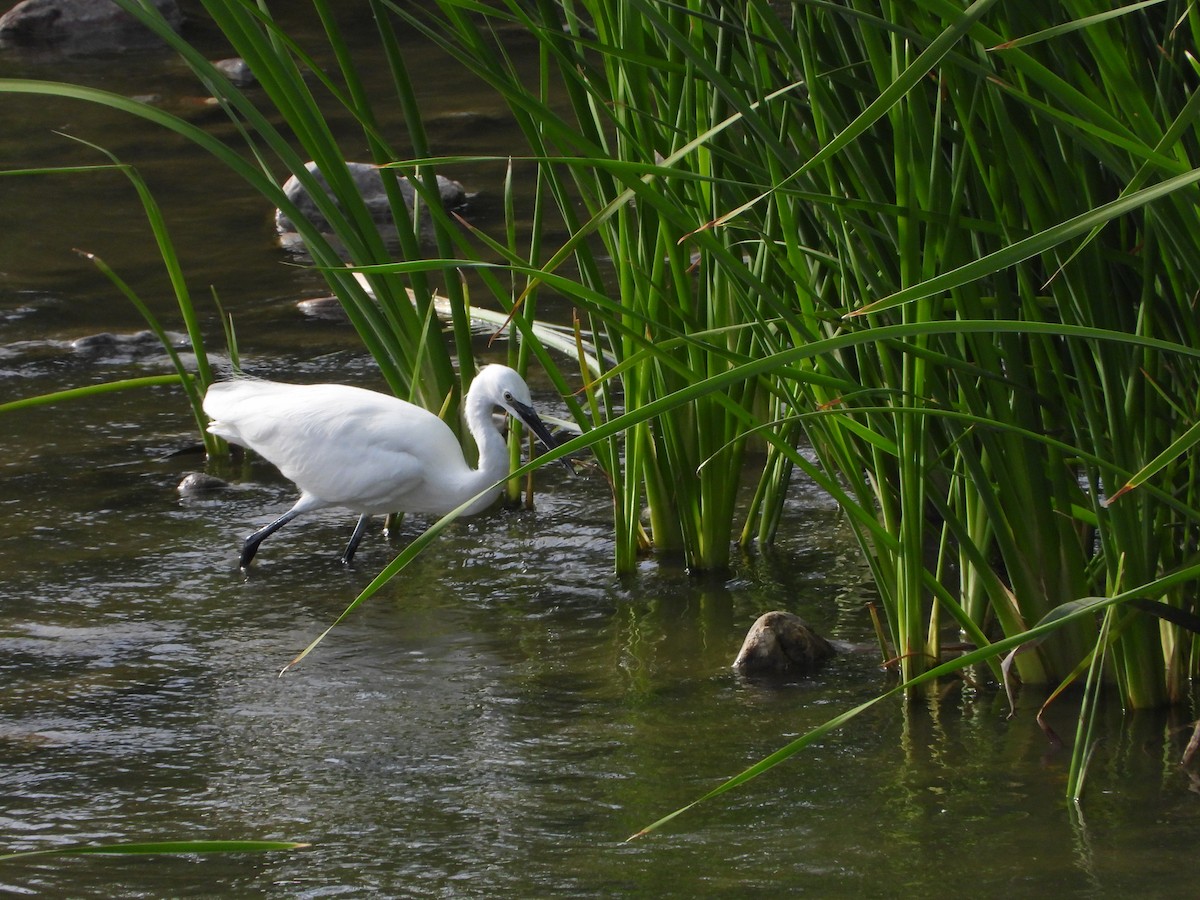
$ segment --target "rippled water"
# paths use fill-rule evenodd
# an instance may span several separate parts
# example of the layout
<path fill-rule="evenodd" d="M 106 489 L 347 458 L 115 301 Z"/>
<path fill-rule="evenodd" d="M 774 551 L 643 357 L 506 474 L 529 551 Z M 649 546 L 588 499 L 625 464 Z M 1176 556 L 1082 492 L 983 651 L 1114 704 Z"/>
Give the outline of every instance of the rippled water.
<path fill-rule="evenodd" d="M 911 708 L 886 702 L 757 781 L 694 810 L 653 836 L 626 844 L 625 837 L 886 685 L 870 653 L 844 655 L 811 681 L 775 689 L 739 680 L 728 668 L 747 626 L 766 609 L 795 610 L 833 638 L 869 644 L 865 573 L 834 509 L 812 488 L 796 485 L 778 549 L 743 561 L 730 579 L 702 581 L 652 559 L 630 580 L 611 576 L 609 504 L 602 479 L 545 472 L 534 511 L 500 510 L 453 526 L 401 576 L 339 626 L 311 657 L 281 678 L 278 670 L 331 622 L 423 523 L 408 520 L 390 543 L 374 531 L 348 570 L 336 562 L 353 520 L 335 511 L 307 516 L 266 542 L 250 578 L 235 570 L 240 538 L 291 505 L 292 489 L 264 462 L 220 471 L 235 487 L 204 498 L 181 498 L 174 488 L 186 473 L 205 468 L 180 395 L 165 388 L 4 415 L 0 461 L 0 850 L 38 849 L 85 841 L 270 838 L 311 842 L 309 850 L 264 855 L 26 860 L 0 863 L 0 894 L 73 897 L 726 896 L 1191 895 L 1200 795 L 1177 761 L 1190 729 L 1185 714 L 1110 715 L 1082 810 L 1061 801 L 1068 758 L 1050 747 L 1031 717 L 1041 698 L 1026 695 L 1014 721 L 996 692 L 961 693 Z M 82 106 L 0 97 L 2 168 L 96 160 L 51 130 L 68 129 L 143 167 L 167 213 L 198 299 L 212 283 L 236 318 L 245 355 L 262 375 L 379 384 L 348 327 L 299 316 L 295 301 L 321 293 L 320 281 L 274 246 L 269 210 L 187 147 L 128 120 Z M 4 400 L 97 381 L 166 371 L 159 354 L 80 354 L 69 343 L 82 335 L 141 328 L 135 313 L 72 248 L 101 253 L 174 325 L 166 284 L 131 190 L 118 175 L 0 178 L 0 388 Z M 161 93 L 163 104 L 221 131 L 179 66 L 154 54 L 121 60 L 73 60 L 60 74 L 129 94 Z M 449 76 L 430 129 L 445 154 L 491 152 L 506 139 L 502 119 L 478 89 Z M 45 61 L 0 58 L 0 75 L 50 78 Z M 474 191 L 497 187 L 495 167 L 455 172 Z M 1064 703 L 1051 716 L 1069 739 L 1074 716 Z"/>

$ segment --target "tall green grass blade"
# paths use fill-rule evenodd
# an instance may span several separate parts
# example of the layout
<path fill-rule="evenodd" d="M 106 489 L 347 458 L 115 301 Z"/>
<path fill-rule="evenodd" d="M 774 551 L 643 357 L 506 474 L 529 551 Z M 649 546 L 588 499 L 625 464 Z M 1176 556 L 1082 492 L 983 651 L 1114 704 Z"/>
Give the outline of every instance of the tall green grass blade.
<path fill-rule="evenodd" d="M 1143 0 L 1141 2 L 1102 12 L 1041 30 L 1037 32 L 1008 40 L 990 49 L 994 51 L 1001 51 L 1023 47 L 1064 36 L 1081 29 L 1088 28 L 1119 17 L 1130 14 L 1144 8 L 1161 4 L 1166 0 Z"/>
<path fill-rule="evenodd" d="M 212 456 L 220 451 L 221 443 L 206 431 L 208 419 L 202 408 L 203 394 L 211 380 L 211 376 L 206 357 L 203 365 L 196 365 L 200 372 L 209 374 L 210 381 L 205 381 L 202 373 L 196 378 L 191 377 L 168 335 L 149 308 L 123 279 L 100 258 L 94 254 L 83 251 L 78 251 L 96 267 L 126 298 L 137 309 L 168 355 L 178 375 L 179 383 L 183 388 L 207 452 Z M 198 359 L 205 355 L 202 342 L 198 350 L 193 346 Z M 180 303 L 189 306 L 184 299 Z M 198 329 L 196 335 L 199 341 Z"/>
<path fill-rule="evenodd" d="M 1066 787 L 1067 798 L 1077 804 L 1081 799 L 1089 763 L 1095 749 L 1094 735 L 1100 704 L 1102 674 L 1108 649 L 1110 630 L 1116 610 L 1112 606 L 1105 611 L 1087 675 Z"/>
<path fill-rule="evenodd" d="M 1200 167 L 1158 184 L 1100 206 L 1051 228 L 1039 232 L 978 260 L 862 306 L 847 314 L 852 317 L 875 313 L 952 290 L 1042 253 L 1110 221 L 1140 208 L 1147 204 L 1200 182 Z"/>
<path fill-rule="evenodd" d="M 178 373 L 167 375 L 147 376 L 79 387 L 49 393 L 0 403 L 0 414 L 42 406 L 56 405 L 62 402 L 80 399 L 88 399 L 106 393 L 157 386 L 180 385 L 182 378 Z"/>
<path fill-rule="evenodd" d="M 1123 495 L 1139 487 L 1170 464 L 1189 452 L 1200 440 L 1200 421 L 1190 427 L 1166 448 L 1149 462 L 1107 499 L 1106 505 L 1110 505 Z"/>

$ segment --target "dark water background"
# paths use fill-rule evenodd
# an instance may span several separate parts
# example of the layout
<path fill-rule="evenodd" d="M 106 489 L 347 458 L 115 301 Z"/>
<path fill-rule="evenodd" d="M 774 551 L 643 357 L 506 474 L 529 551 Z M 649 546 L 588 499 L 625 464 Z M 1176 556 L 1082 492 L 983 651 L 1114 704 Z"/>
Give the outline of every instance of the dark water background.
<path fill-rule="evenodd" d="M 1194 896 L 1200 798 L 1193 775 L 1177 767 L 1193 712 L 1108 714 L 1081 809 L 1062 800 L 1069 753 L 1051 748 L 1032 718 L 1042 697 L 1026 691 L 1013 721 L 1000 694 L 949 687 L 945 698 L 908 707 L 887 701 L 759 780 L 694 810 L 650 838 L 622 843 L 633 832 L 887 685 L 871 654 L 844 655 L 810 682 L 774 689 L 740 680 L 728 668 L 747 626 L 769 608 L 797 611 L 830 637 L 869 643 L 867 575 L 834 507 L 812 487 L 796 485 L 777 549 L 742 560 L 730 578 L 695 580 L 666 562 L 647 561 L 634 579 L 611 575 L 610 508 L 604 482 L 546 471 L 535 511 L 499 510 L 454 525 L 398 579 L 361 608 L 295 671 L 277 678 L 278 669 L 330 623 L 422 524 L 411 520 L 391 545 L 374 532 L 349 570 L 336 563 L 352 519 L 336 511 L 308 516 L 266 543 L 251 578 L 235 570 L 239 539 L 291 505 L 294 491 L 265 463 L 219 471 L 237 487 L 209 498 L 182 499 L 174 488 L 186 473 L 204 469 L 192 420 L 178 391 L 158 388 L 5 415 L 0 425 L 0 849 L 18 851 L 86 841 L 271 838 L 312 842 L 310 850 L 264 855 L 133 858 L 57 858 L 0 863 L 0 895 L 53 897 L 756 896 Z M 322 293 L 321 281 L 278 248 L 264 203 L 182 140 L 130 118 L 81 103 L 0 95 L 0 169 L 105 162 L 58 131 L 100 144 L 143 171 L 166 213 L 211 340 L 220 343 L 210 284 L 235 316 L 247 365 L 272 378 L 380 383 L 348 326 L 303 318 L 294 303 Z M 131 187 L 119 173 L 0 177 L 0 402 L 94 382 L 168 371 L 161 353 L 84 355 L 69 345 L 81 336 L 143 328 L 136 312 L 74 248 L 98 253 L 176 328 L 169 286 Z M 196 81 L 170 56 L 149 53 L 72 60 L 0 55 L 0 76 L 71 80 L 154 101 L 229 138 L 230 127 L 201 101 Z M 518 153 L 516 135 L 489 92 L 414 42 L 409 63 L 428 77 L 429 130 L 440 154 Z M 499 161 L 451 171 L 485 202 L 501 188 Z M 1069 741 L 1075 714 L 1067 700 L 1050 717 Z M 540 406 L 559 413 L 555 398 L 534 386 Z"/>

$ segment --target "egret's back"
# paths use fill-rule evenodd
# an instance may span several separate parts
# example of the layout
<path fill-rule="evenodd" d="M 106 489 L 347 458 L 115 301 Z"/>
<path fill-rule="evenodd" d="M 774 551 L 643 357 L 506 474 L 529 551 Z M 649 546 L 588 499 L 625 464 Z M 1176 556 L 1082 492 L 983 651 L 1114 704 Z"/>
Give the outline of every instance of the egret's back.
<path fill-rule="evenodd" d="M 432 413 L 394 397 L 354 387 L 335 384 L 304 385 L 244 379 L 212 384 L 204 400 L 204 410 L 213 419 L 208 431 L 236 444 L 249 448 L 278 467 L 281 473 L 316 501 L 372 513 L 396 511 L 433 512 L 428 495 L 430 479 L 458 478 L 466 469 L 458 443 L 448 426 Z"/>

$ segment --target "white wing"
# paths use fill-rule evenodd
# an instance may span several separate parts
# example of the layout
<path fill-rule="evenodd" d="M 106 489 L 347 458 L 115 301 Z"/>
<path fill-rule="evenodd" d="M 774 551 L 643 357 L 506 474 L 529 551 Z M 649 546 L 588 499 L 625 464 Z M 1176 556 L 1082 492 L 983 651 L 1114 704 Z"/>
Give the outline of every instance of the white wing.
<path fill-rule="evenodd" d="M 344 385 L 301 385 L 246 380 L 212 384 L 204 401 L 204 409 L 214 420 L 208 430 L 265 457 L 306 493 L 329 505 L 346 506 L 359 512 L 380 513 L 395 511 L 428 512 L 437 492 L 431 489 L 431 482 L 449 476 L 458 477 L 466 468 L 458 442 L 447 425 L 429 411 L 391 396 Z"/>

